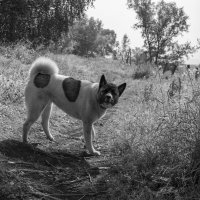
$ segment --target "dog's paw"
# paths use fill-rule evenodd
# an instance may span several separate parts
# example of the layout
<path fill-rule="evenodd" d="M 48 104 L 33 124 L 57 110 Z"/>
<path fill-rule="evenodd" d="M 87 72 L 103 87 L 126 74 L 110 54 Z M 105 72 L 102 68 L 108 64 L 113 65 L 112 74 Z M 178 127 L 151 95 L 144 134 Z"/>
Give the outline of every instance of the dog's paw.
<path fill-rule="evenodd" d="M 92 152 L 89 153 L 95 156 L 100 156 L 102 154 L 98 151 L 95 150 Z"/>
<path fill-rule="evenodd" d="M 55 141 L 54 137 L 52 136 L 48 136 L 47 139 L 49 139 L 51 141 Z"/>

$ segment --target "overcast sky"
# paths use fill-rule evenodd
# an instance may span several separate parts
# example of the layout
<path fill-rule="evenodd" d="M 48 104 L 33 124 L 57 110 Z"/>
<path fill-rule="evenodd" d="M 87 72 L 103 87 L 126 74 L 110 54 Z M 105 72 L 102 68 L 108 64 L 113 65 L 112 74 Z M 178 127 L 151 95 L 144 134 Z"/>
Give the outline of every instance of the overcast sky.
<path fill-rule="evenodd" d="M 94 4 L 94 8 L 90 8 L 87 12 L 88 17 L 92 17 L 100 19 L 103 23 L 103 27 L 106 28 L 111 29 L 115 31 L 117 35 L 117 40 L 121 43 L 123 35 L 126 33 L 129 37 L 131 41 L 131 47 L 133 48 L 138 47 L 142 47 L 143 43 L 143 39 L 142 39 L 140 31 L 132 28 L 133 24 L 137 22 L 136 17 L 134 10 L 127 9 L 126 0 L 95 0 Z M 196 44 L 197 38 L 200 38 L 200 0 L 173 0 L 177 3 L 178 7 L 183 7 L 186 14 L 189 16 L 188 23 L 190 25 L 189 32 L 184 34 L 183 36 L 179 38 L 180 43 L 184 42 L 189 41 L 194 45 Z M 191 56 L 186 62 L 188 64 L 200 64 L 200 50 L 195 55 Z M 171 2 L 171 0 L 166 0 L 167 2 Z M 154 2 L 158 2 L 158 0 L 154 0 Z"/>

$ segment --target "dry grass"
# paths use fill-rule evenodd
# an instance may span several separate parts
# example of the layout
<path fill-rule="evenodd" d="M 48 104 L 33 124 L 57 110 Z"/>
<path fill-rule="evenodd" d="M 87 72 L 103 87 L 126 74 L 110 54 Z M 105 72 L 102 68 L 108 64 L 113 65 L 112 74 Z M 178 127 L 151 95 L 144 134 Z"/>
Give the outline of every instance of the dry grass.
<path fill-rule="evenodd" d="M 166 80 L 153 80 L 132 82 L 130 87 L 128 93 L 133 95 L 128 96 L 128 101 L 133 103 L 128 104 L 125 102 L 122 106 L 125 112 L 120 113 L 116 118 L 120 122 L 116 128 L 119 130 L 119 135 L 116 135 L 112 150 L 114 154 L 119 156 L 119 162 L 111 168 L 110 175 L 105 177 L 99 181 L 103 181 L 109 189 L 110 199 L 138 199 L 142 200 L 153 199 L 200 199 L 199 186 L 199 176 L 200 150 L 199 146 L 200 128 L 200 114 L 199 89 L 198 82 L 191 83 L 189 78 L 182 83 L 183 87 L 180 94 L 178 90 L 173 97 L 168 99 L 167 95 L 170 84 L 174 79 Z"/>
<path fill-rule="evenodd" d="M 101 58 L 83 58 L 72 55 L 57 55 L 47 52 L 39 53 L 32 50 L 26 52 L 26 47 L 15 46 L 17 47 L 1 47 L 0 68 L 0 86 L 1 134 L 0 151 L 2 155 L 0 161 L 1 168 L 0 173 L 0 180 L 2 184 L 0 188 L 0 198 L 7 199 L 85 199 L 109 199 L 166 200 L 199 199 L 200 153 L 199 139 L 200 135 L 200 101 L 199 82 L 190 77 L 183 78 L 179 72 L 167 80 L 160 75 L 148 69 L 140 69 L 140 71 L 148 71 L 149 79 L 133 79 L 136 73 L 135 66 L 123 66 L 119 62 Z M 43 135 L 35 134 L 41 131 L 40 124 L 36 124 L 30 135 L 31 140 L 40 146 L 37 148 L 25 147 L 17 141 L 21 140 L 21 127 L 25 117 L 24 100 L 23 92 L 30 64 L 40 54 L 50 57 L 58 63 L 61 73 L 77 78 L 98 81 L 102 73 L 106 74 L 107 79 L 116 83 L 127 82 L 127 87 L 117 106 L 110 110 L 106 116 L 94 125 L 98 132 L 98 138 L 95 144 L 102 152 L 101 158 L 88 158 L 81 154 L 83 144 L 77 139 L 75 133 L 80 137 L 81 124 L 70 118 L 64 121 L 64 114 L 59 110 L 55 108 L 51 123 L 51 128 L 56 136 L 57 143 L 53 144 L 46 141 Z M 181 85 L 178 89 L 171 85 L 181 81 Z M 69 135 L 64 134 L 67 129 Z M 70 152 L 70 154 L 66 154 L 66 149 Z M 98 172 L 91 171 L 95 168 Z"/>

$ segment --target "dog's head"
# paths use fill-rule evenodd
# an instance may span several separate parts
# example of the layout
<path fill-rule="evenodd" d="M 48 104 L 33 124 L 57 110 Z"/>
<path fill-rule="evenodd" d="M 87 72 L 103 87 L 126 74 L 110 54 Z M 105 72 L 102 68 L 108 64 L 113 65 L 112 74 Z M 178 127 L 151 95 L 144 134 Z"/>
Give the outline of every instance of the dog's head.
<path fill-rule="evenodd" d="M 105 109 L 109 108 L 113 106 L 117 103 L 119 98 L 125 89 L 126 87 L 126 83 L 124 83 L 118 86 L 112 83 L 108 83 L 106 80 L 104 75 L 102 75 L 100 80 L 98 92 L 97 96 L 98 102 L 100 106 L 100 107 Z"/>

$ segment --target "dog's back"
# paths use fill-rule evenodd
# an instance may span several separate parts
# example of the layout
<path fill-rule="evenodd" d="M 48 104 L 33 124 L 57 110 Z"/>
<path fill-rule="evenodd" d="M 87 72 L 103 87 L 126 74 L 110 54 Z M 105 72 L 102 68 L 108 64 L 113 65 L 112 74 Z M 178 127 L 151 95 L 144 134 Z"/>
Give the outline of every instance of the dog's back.
<path fill-rule="evenodd" d="M 31 110 L 32 105 L 41 102 L 45 102 L 44 104 L 50 101 L 67 113 L 71 116 L 80 119 L 84 118 L 86 106 L 92 100 L 96 106 L 96 92 L 90 92 L 98 90 L 98 83 L 92 83 L 86 80 L 77 80 L 71 77 L 63 75 L 58 74 L 59 70 L 56 63 L 50 59 L 44 57 L 40 57 L 33 63 L 29 72 L 29 80 L 27 85 L 25 89 L 25 101 L 28 109 Z"/>
<path fill-rule="evenodd" d="M 42 120 L 41 123 L 44 131 L 48 139 L 52 141 L 53 137 L 49 130 L 49 120 L 51 109 L 53 103 L 58 107 L 71 116 L 77 119 L 82 120 L 83 124 L 84 139 L 86 143 L 86 147 L 89 152 L 94 155 L 100 155 L 100 152 L 95 150 L 92 143 L 95 134 L 93 126 L 93 123 L 105 114 L 107 108 L 114 106 L 118 101 L 118 99 L 126 87 L 126 82 L 118 86 L 112 83 L 108 83 L 103 74 L 99 83 L 93 83 L 89 81 L 83 80 L 78 80 L 71 77 L 58 74 L 58 68 L 55 62 L 45 57 L 39 58 L 32 64 L 29 75 L 29 81 L 26 87 L 25 92 L 25 100 L 27 108 L 27 118 L 23 126 L 23 142 L 27 142 L 27 135 L 33 123 L 41 116 Z"/>

